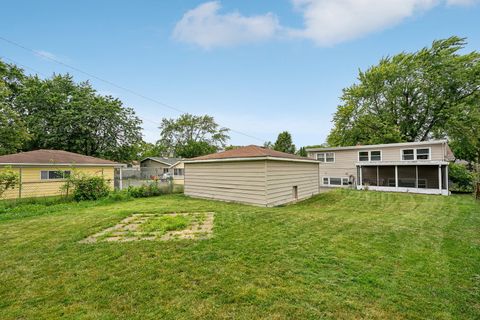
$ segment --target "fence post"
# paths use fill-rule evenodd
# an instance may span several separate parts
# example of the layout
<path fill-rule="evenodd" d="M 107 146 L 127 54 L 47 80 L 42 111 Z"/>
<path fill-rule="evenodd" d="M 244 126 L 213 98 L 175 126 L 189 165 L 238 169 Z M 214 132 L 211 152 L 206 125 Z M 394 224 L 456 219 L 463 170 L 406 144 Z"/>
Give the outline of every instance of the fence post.
<path fill-rule="evenodd" d="M 22 169 L 20 166 L 19 171 L 19 200 L 22 196 Z"/>
<path fill-rule="evenodd" d="M 122 167 L 120 167 L 119 170 L 119 189 L 122 190 L 123 188 L 122 173 Z"/>

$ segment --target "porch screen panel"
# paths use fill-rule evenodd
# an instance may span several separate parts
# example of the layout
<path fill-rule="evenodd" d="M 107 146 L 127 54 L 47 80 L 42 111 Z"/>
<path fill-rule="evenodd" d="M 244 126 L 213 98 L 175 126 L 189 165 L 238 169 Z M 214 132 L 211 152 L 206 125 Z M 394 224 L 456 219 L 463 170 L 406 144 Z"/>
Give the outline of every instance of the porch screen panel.
<path fill-rule="evenodd" d="M 447 172 L 447 166 L 443 166 L 441 167 L 442 175 L 442 189 L 448 189 L 448 185 Z"/>
<path fill-rule="evenodd" d="M 395 187 L 395 167 L 393 166 L 379 166 L 379 186 L 390 187 Z"/>
<path fill-rule="evenodd" d="M 438 166 L 418 166 L 418 187 L 421 188 L 438 189 L 439 187 L 438 172 Z"/>
<path fill-rule="evenodd" d="M 416 188 L 416 167 L 414 166 L 398 166 L 398 185 L 399 187 L 412 188 Z"/>
<path fill-rule="evenodd" d="M 364 166 L 360 169 L 362 169 L 362 173 L 363 185 L 376 186 L 377 186 L 377 167 L 375 166 Z"/>

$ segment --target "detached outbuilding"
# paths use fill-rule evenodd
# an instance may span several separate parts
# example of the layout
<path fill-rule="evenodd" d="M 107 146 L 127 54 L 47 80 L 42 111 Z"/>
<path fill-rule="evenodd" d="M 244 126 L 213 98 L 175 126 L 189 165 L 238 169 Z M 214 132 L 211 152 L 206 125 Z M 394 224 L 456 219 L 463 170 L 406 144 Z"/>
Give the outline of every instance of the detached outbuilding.
<path fill-rule="evenodd" d="M 123 166 L 122 164 L 103 159 L 60 150 L 48 150 L 43 149 L 32 151 L 0 156 L 0 171 L 10 168 L 18 173 L 19 181 L 18 185 L 13 189 L 6 190 L 1 196 L 0 199 L 7 199 L 36 197 L 57 196 L 65 193 L 64 186 L 67 178 L 75 171 L 90 176 L 100 176 L 107 180 L 112 189 L 114 186 L 114 170 Z"/>
<path fill-rule="evenodd" d="M 281 152 L 257 146 L 248 146 L 195 158 L 185 161 L 185 184 L 184 193 L 189 196 L 203 198 L 237 202 L 263 206 L 276 206 L 308 198 L 319 192 L 319 161 Z"/>

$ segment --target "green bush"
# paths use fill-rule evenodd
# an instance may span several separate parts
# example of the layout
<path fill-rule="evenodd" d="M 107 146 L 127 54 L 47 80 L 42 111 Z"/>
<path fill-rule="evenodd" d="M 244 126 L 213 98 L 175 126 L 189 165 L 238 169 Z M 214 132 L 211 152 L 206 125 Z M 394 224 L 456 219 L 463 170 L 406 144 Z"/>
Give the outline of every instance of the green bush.
<path fill-rule="evenodd" d="M 95 200 L 103 198 L 109 196 L 110 189 L 107 182 L 103 177 L 97 176 L 90 176 L 78 174 L 73 174 L 75 175 L 70 176 L 64 188 L 69 190 L 73 188 L 73 193 L 72 193 L 74 200 L 78 201 L 89 200 Z"/>
<path fill-rule="evenodd" d="M 0 169 L 0 197 L 6 190 L 10 189 L 14 189 L 17 184 L 18 186 L 19 180 L 19 175 L 17 172 L 13 171 L 11 167 L 6 167 L 2 169 Z"/>
<path fill-rule="evenodd" d="M 127 190 L 130 195 L 135 198 L 149 197 L 163 195 L 161 194 L 166 194 L 171 193 L 170 191 L 170 187 L 168 186 L 161 186 L 156 183 L 150 183 L 152 184 L 145 185 L 139 186 L 141 187 L 136 187 L 130 186 Z"/>
<path fill-rule="evenodd" d="M 461 164 L 451 163 L 449 166 L 449 178 L 452 182 L 451 190 L 459 192 L 474 192 L 474 186 L 475 176 L 473 172 L 469 171 L 465 165 Z"/>
<path fill-rule="evenodd" d="M 127 201 L 132 199 L 132 197 L 130 193 L 126 190 L 121 190 L 123 191 L 114 191 L 109 193 L 107 200 L 116 202 L 117 201 Z"/>

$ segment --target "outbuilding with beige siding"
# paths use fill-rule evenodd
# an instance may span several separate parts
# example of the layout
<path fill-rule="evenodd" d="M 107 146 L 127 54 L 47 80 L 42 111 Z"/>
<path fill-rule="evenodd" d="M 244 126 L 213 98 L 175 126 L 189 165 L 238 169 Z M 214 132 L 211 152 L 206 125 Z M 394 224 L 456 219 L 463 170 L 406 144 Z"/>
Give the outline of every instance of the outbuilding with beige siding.
<path fill-rule="evenodd" d="M 185 171 L 185 194 L 194 197 L 237 202 L 263 206 L 276 206 L 308 198 L 319 193 L 318 161 L 252 145 L 196 158 L 184 161 Z"/>
<path fill-rule="evenodd" d="M 0 199 L 9 199 L 54 196 L 61 195 L 67 192 L 63 187 L 68 176 L 74 172 L 76 172 L 90 176 L 101 176 L 108 182 L 113 190 L 114 184 L 114 170 L 124 165 L 112 161 L 60 150 L 48 150 L 42 149 L 32 151 L 0 156 L 0 170 L 10 169 L 18 173 L 19 179 L 19 184 L 13 189 L 6 190 L 1 196 Z"/>

